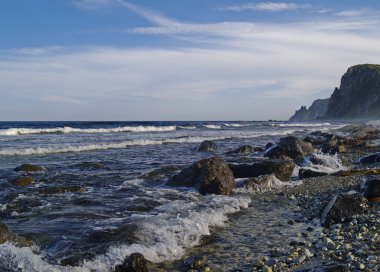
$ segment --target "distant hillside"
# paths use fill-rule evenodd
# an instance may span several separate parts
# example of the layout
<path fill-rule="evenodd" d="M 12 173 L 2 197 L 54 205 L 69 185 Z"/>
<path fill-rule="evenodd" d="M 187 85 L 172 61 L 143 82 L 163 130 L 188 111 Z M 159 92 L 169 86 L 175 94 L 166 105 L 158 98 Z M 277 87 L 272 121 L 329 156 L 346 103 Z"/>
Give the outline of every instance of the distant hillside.
<path fill-rule="evenodd" d="M 311 113 L 312 106 L 306 111 L 306 107 L 302 107 L 290 119 L 290 121 L 302 121 L 320 119 L 373 119 L 380 118 L 380 65 L 368 64 L 351 66 L 342 77 L 340 87 L 335 89 L 330 99 L 318 100 L 314 101 L 313 106 L 315 102 L 322 104 L 321 109 L 323 111 L 323 103 L 328 103 L 325 112 L 321 115 Z M 316 101 L 324 101 L 322 103 Z"/>
<path fill-rule="evenodd" d="M 318 99 L 313 102 L 313 104 L 308 108 L 310 109 L 306 109 L 306 106 L 302 106 L 300 110 L 296 111 L 294 115 L 288 120 L 291 121 L 305 121 L 314 120 L 320 118 L 325 115 L 329 103 L 329 99 Z"/>

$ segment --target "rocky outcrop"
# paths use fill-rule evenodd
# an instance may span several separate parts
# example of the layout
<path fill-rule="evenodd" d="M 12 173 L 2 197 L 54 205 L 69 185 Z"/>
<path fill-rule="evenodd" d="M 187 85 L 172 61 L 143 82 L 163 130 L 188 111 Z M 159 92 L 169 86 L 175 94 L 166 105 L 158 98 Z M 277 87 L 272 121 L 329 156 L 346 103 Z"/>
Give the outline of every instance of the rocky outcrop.
<path fill-rule="evenodd" d="M 341 79 L 341 83 L 339 88 L 335 88 L 330 98 L 315 100 L 311 107 L 308 109 L 304 106 L 293 115 L 289 121 L 307 121 L 319 119 L 324 119 L 328 120 L 341 119 L 345 120 L 350 119 L 373 119 L 380 118 L 380 65 L 368 64 L 363 64 L 350 67 Z"/>
<path fill-rule="evenodd" d="M 366 213 L 369 211 L 369 207 L 367 203 L 367 199 L 361 194 L 357 193 L 350 194 L 349 192 L 345 194 L 339 194 L 333 197 L 327 205 L 323 211 L 321 219 L 322 226 L 328 227 L 331 225 L 348 221 L 352 219 L 354 215 L 359 214 Z"/>
<path fill-rule="evenodd" d="M 226 163 L 222 158 L 218 157 L 212 157 L 207 159 L 203 159 L 194 163 L 190 166 L 184 169 L 178 174 L 173 176 L 167 183 L 170 186 L 191 187 L 196 187 L 201 194 L 219 194 L 226 195 L 230 194 L 235 187 L 235 180 L 233 174 Z"/>
<path fill-rule="evenodd" d="M 32 185 L 35 181 L 33 177 L 27 176 L 22 176 L 11 180 L 10 183 L 16 186 L 18 186 L 22 187 Z"/>
<path fill-rule="evenodd" d="M 46 171 L 46 168 L 41 166 L 30 164 L 23 164 L 20 166 L 13 169 L 16 171 L 33 172 L 39 172 Z"/>
<path fill-rule="evenodd" d="M 380 117 L 380 65 L 364 64 L 366 65 L 358 65 L 350 67 L 342 77 L 340 87 L 335 89 L 330 99 L 324 119 L 363 119 Z"/>
<path fill-rule="evenodd" d="M 294 115 L 288 120 L 290 121 L 306 121 L 315 120 L 324 116 L 327 110 L 328 105 L 329 103 L 329 99 L 316 99 L 308 109 L 304 106 L 301 107 L 300 110 L 296 111 Z"/>

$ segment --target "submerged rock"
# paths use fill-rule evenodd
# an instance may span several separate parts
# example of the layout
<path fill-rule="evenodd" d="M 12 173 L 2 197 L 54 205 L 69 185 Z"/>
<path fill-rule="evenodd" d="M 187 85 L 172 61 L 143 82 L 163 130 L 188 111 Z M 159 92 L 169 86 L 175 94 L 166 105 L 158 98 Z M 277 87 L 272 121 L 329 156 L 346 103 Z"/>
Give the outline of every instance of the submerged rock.
<path fill-rule="evenodd" d="M 161 181 L 168 177 L 168 176 L 172 175 L 177 171 L 182 169 L 182 167 L 175 165 L 167 165 L 169 166 L 165 166 L 158 169 L 153 170 L 149 172 L 143 173 L 141 176 L 143 179 L 150 182 Z"/>
<path fill-rule="evenodd" d="M 275 158 L 279 158 L 283 156 L 285 156 L 294 159 L 298 159 L 303 158 L 310 155 L 315 152 L 314 148 L 311 143 L 303 141 L 294 136 L 289 136 L 280 139 L 279 143 L 275 146 L 269 149 L 265 154 L 266 157 Z"/>
<path fill-rule="evenodd" d="M 380 202 L 380 178 L 378 175 L 377 177 L 367 178 L 364 181 L 361 185 L 361 190 L 363 194 L 369 201 L 374 202 Z"/>
<path fill-rule="evenodd" d="M 375 153 L 377 154 L 373 154 L 360 158 L 358 162 L 361 164 L 369 164 L 376 163 L 380 162 L 380 153 Z"/>
<path fill-rule="evenodd" d="M 265 175 L 257 177 L 252 178 L 244 182 L 244 188 L 249 191 L 262 192 L 269 191 L 280 187 L 283 186 L 283 182 L 278 179 L 275 175 L 271 174 L 272 175 Z"/>
<path fill-rule="evenodd" d="M 369 212 L 369 207 L 367 203 L 367 199 L 362 195 L 358 193 L 345 193 L 343 194 L 339 194 L 333 197 L 324 209 L 322 213 L 321 222 L 323 226 L 328 227 L 331 225 L 344 222 L 351 220 L 354 215 L 365 213 Z"/>
<path fill-rule="evenodd" d="M 253 146 L 249 145 L 244 145 L 232 151 L 228 152 L 230 154 L 248 154 L 254 152 L 254 150 Z"/>
<path fill-rule="evenodd" d="M 173 176 L 167 183 L 170 186 L 175 186 L 194 187 L 198 189 L 200 193 L 205 194 L 223 194 L 225 195 L 230 194 L 235 187 L 235 182 L 234 177 L 231 171 L 226 163 L 222 158 L 218 157 L 213 157 L 201 160 L 194 163 L 189 167 L 184 169 L 178 174 Z"/>
<path fill-rule="evenodd" d="M 204 256 L 192 256 L 188 258 L 184 261 L 184 266 L 188 269 L 194 269 L 198 270 L 204 268 L 206 264 L 207 260 L 208 259 Z"/>
<path fill-rule="evenodd" d="M 46 171 L 46 168 L 42 166 L 35 165 L 29 164 L 23 164 L 20 166 L 13 169 L 16 171 L 33 172 L 37 172 Z"/>
<path fill-rule="evenodd" d="M 232 171 L 235 178 L 246 178 L 257 177 L 263 175 L 267 175 L 274 174 L 278 178 L 283 181 L 289 180 L 292 175 L 295 165 L 292 161 L 280 160 L 265 160 L 250 164 L 243 164 L 237 165 L 233 164 L 229 164 L 229 166 Z"/>
<path fill-rule="evenodd" d="M 33 245 L 33 242 L 17 235 L 12 232 L 9 230 L 7 225 L 1 222 L 0 223 L 0 244 L 2 244 L 6 242 L 10 242 L 20 247 L 29 247 Z"/>
<path fill-rule="evenodd" d="M 69 193 L 84 192 L 85 190 L 85 188 L 80 186 L 64 186 L 60 187 L 54 187 L 40 188 L 38 189 L 38 193 L 46 195 L 56 194 Z"/>
<path fill-rule="evenodd" d="M 316 171 L 309 169 L 305 169 L 301 168 L 300 170 L 299 168 L 299 172 L 298 174 L 300 179 L 304 179 L 314 177 L 318 177 L 327 175 L 328 173 Z"/>
<path fill-rule="evenodd" d="M 27 176 L 22 176 L 11 180 L 10 183 L 16 186 L 22 186 L 20 187 L 28 186 L 34 183 L 35 181 L 33 177 Z"/>
<path fill-rule="evenodd" d="M 215 142 L 208 140 L 204 141 L 200 144 L 200 145 L 198 149 L 198 151 L 203 152 L 215 152 L 217 149 L 217 144 Z"/>
<path fill-rule="evenodd" d="M 75 165 L 81 169 L 79 170 L 87 171 L 92 170 L 109 169 L 102 164 L 103 163 L 97 162 L 82 162 L 82 163 Z"/>
<path fill-rule="evenodd" d="M 342 264 L 337 262 L 329 261 L 317 261 L 310 263 L 299 268 L 293 271 L 296 272 L 349 272 L 348 267 L 344 264 Z"/>
<path fill-rule="evenodd" d="M 118 265 L 116 266 L 114 272 L 149 272 L 147 265 L 148 265 L 148 262 L 142 254 L 138 253 L 133 253 L 128 257 L 127 257 L 123 263 L 124 264 Z"/>

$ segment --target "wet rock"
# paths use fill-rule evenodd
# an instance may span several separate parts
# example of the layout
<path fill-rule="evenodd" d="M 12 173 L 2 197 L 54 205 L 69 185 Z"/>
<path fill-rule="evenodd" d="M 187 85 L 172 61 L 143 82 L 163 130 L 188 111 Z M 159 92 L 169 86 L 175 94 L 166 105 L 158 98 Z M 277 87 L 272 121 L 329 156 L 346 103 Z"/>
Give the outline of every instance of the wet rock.
<path fill-rule="evenodd" d="M 161 181 L 173 174 L 177 171 L 182 169 L 182 167 L 175 165 L 170 165 L 157 169 L 153 170 L 149 172 L 142 174 L 141 177 L 147 181 L 153 182 L 157 181 Z"/>
<path fill-rule="evenodd" d="M 39 172 L 46 171 L 46 168 L 41 166 L 29 164 L 23 164 L 20 166 L 13 169 L 16 171 L 33 172 Z"/>
<path fill-rule="evenodd" d="M 298 159 L 310 155 L 315 152 L 314 148 L 311 143 L 303 141 L 293 136 L 289 136 L 280 139 L 279 143 L 275 146 L 269 149 L 265 154 L 266 157 L 275 158 L 280 158 L 281 156 L 285 156 L 289 157 L 293 159 Z"/>
<path fill-rule="evenodd" d="M 235 178 L 246 178 L 257 177 L 262 175 L 266 175 L 273 174 L 278 178 L 283 181 L 289 180 L 293 172 L 295 165 L 292 161 L 279 160 L 265 160 L 250 164 L 242 164 L 238 165 L 234 164 L 228 164 Z"/>
<path fill-rule="evenodd" d="M 85 188 L 80 186 L 63 186 L 61 187 L 52 187 L 40 188 L 36 191 L 38 191 L 38 193 L 46 195 L 56 194 L 71 193 L 84 192 L 85 190 Z"/>
<path fill-rule="evenodd" d="M 75 166 L 81 168 L 79 169 L 84 171 L 95 170 L 106 169 L 106 168 L 102 163 L 98 162 L 84 162 L 80 163 Z"/>
<path fill-rule="evenodd" d="M 128 257 L 127 257 L 123 263 L 124 264 L 118 265 L 116 266 L 114 272 L 149 272 L 147 265 L 148 265 L 148 262 L 142 254 L 138 253 L 133 253 Z"/>
<path fill-rule="evenodd" d="M 34 183 L 35 181 L 33 177 L 27 176 L 22 176 L 11 180 L 10 183 L 16 186 L 25 187 L 23 186 L 28 186 Z"/>
<path fill-rule="evenodd" d="M 318 177 L 327 175 L 327 173 L 323 172 L 316 171 L 309 169 L 305 169 L 301 168 L 300 170 L 299 168 L 299 172 L 298 174 L 300 179 L 304 179 L 314 177 Z"/>
<path fill-rule="evenodd" d="M 368 202 L 365 197 L 358 193 L 346 193 L 344 194 L 339 194 L 333 197 L 324 209 L 322 213 L 321 222 L 323 226 L 328 227 L 333 224 L 345 222 L 351 220 L 354 215 L 358 214 L 367 213 L 369 209 L 367 202 Z"/>
<path fill-rule="evenodd" d="M 246 154 L 253 153 L 254 151 L 254 147 L 250 145 L 244 145 L 232 151 L 228 152 L 228 154 Z"/>
<path fill-rule="evenodd" d="M 215 241 L 216 237 L 217 236 L 212 234 L 210 235 L 202 235 L 199 242 L 199 246 L 203 246 L 208 245 Z"/>
<path fill-rule="evenodd" d="M 212 141 L 206 140 L 207 141 L 203 141 L 200 145 L 198 149 L 198 151 L 203 152 L 215 152 L 217 149 L 217 145 L 216 143 Z"/>
<path fill-rule="evenodd" d="M 223 194 L 225 195 L 230 194 L 235 187 L 235 180 L 233 175 L 231 171 L 228 166 L 222 158 L 218 157 L 213 157 L 201 160 L 194 163 L 189 167 L 184 169 L 178 174 L 173 176 L 167 183 L 170 186 L 178 186 L 193 187 L 197 188 L 200 193 L 205 194 Z"/>
<path fill-rule="evenodd" d="M 266 144 L 265 149 L 266 150 L 267 150 L 275 145 L 274 143 L 270 142 Z"/>
<path fill-rule="evenodd" d="M 275 175 L 271 174 L 272 175 L 265 175 L 257 177 L 252 178 L 244 182 L 244 188 L 249 191 L 259 192 L 263 192 L 272 190 L 280 187 L 283 186 L 283 182 L 278 179 L 277 179 Z"/>
<path fill-rule="evenodd" d="M 361 185 L 361 190 L 363 194 L 369 201 L 374 202 L 380 202 L 380 176 L 376 176 L 378 177 L 370 177 L 365 179 Z"/>
<path fill-rule="evenodd" d="M 377 154 L 373 154 L 360 158 L 358 162 L 358 163 L 363 164 L 370 164 L 380 162 L 380 153 L 375 153 Z"/>
<path fill-rule="evenodd" d="M 328 261 L 315 261 L 317 262 L 312 262 L 293 271 L 295 272 L 349 272 L 348 267 L 344 264 Z"/>
<path fill-rule="evenodd" d="M 360 169 L 342 170 L 334 173 L 331 175 L 341 176 L 346 177 L 344 176 L 349 176 L 358 174 L 367 175 L 379 175 L 380 173 L 380 169 L 374 168 L 370 169 Z"/>
<path fill-rule="evenodd" d="M 186 267 L 189 269 L 196 269 L 196 270 L 204 268 L 206 264 L 207 260 L 208 259 L 204 256 L 192 256 L 188 258 L 184 261 L 185 268 Z"/>
<path fill-rule="evenodd" d="M 0 223 L 0 244 L 2 244 L 6 242 L 10 242 L 14 244 L 19 247 L 29 247 L 33 245 L 33 242 L 15 234 L 11 231 L 9 229 L 7 225 L 1 222 Z"/>

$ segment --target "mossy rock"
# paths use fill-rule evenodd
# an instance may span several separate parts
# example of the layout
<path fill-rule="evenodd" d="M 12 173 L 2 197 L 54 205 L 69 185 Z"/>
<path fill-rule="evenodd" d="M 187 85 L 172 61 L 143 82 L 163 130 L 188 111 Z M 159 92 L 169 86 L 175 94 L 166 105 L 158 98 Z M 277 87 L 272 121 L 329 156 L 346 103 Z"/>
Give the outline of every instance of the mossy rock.
<path fill-rule="evenodd" d="M 33 245 L 33 241 L 29 240 L 15 234 L 9 230 L 7 225 L 1 222 L 0 223 L 0 244 L 2 244 L 9 241 L 19 247 L 29 247 Z"/>
<path fill-rule="evenodd" d="M 18 177 L 10 181 L 10 183 L 16 186 L 24 187 L 27 186 L 32 185 L 35 181 L 33 177 L 27 176 L 21 176 L 23 177 Z"/>
<path fill-rule="evenodd" d="M 16 171 L 33 172 L 39 172 L 46 171 L 46 168 L 41 166 L 29 164 L 23 164 L 20 166 L 13 169 Z"/>

